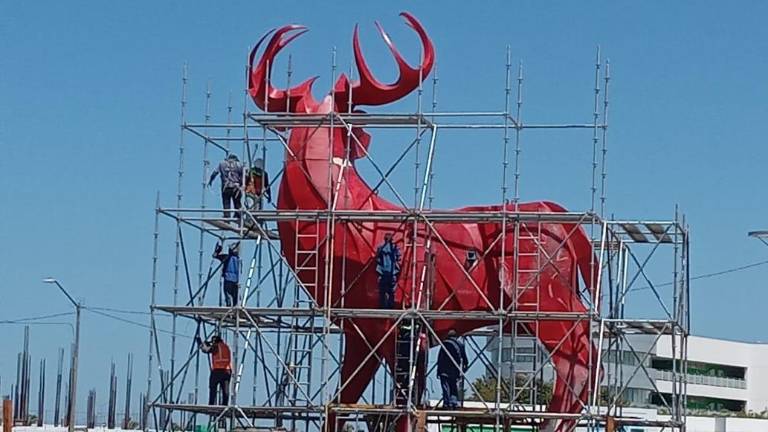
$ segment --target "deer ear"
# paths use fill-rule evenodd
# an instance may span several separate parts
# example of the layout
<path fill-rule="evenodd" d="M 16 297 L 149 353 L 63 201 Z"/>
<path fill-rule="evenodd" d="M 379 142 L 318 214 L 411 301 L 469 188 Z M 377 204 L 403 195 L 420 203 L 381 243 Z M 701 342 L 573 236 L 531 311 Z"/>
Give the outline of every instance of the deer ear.
<path fill-rule="evenodd" d="M 356 139 L 352 147 L 350 157 L 353 160 L 365 157 L 371 139 L 371 135 L 369 134 L 362 128 L 357 127 L 352 129 L 352 133 Z"/>
<path fill-rule="evenodd" d="M 362 127 L 352 127 L 352 134 L 354 138 L 350 151 L 350 159 L 353 160 L 359 159 L 365 157 L 371 140 L 371 135 L 366 132 Z M 355 109 L 353 113 L 365 114 L 365 111 Z"/>

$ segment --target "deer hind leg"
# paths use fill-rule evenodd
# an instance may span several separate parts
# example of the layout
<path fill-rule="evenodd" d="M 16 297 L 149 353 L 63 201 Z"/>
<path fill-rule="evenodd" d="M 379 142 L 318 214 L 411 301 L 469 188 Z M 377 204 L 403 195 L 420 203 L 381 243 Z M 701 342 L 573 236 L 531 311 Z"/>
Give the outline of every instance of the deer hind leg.
<path fill-rule="evenodd" d="M 345 338 L 344 355 L 341 366 L 340 381 L 343 387 L 340 393 L 339 402 L 343 404 L 353 404 L 358 402 L 373 378 L 380 364 L 381 355 L 388 359 L 392 355 L 387 355 L 388 351 L 384 348 L 394 344 L 394 340 L 391 344 L 385 342 L 378 351 L 377 355 L 370 355 L 372 349 L 385 334 L 386 329 L 380 329 L 381 321 L 360 322 L 363 320 L 356 320 L 356 322 L 350 322 L 348 327 L 345 331 Z M 329 416 L 328 421 L 330 428 L 325 432 L 335 432 L 335 419 Z M 344 426 L 340 423 L 339 430 Z M 391 354 L 391 347 L 388 354 Z"/>
<path fill-rule="evenodd" d="M 549 321 L 540 323 L 538 337 L 549 353 L 555 370 L 555 380 L 552 397 L 549 406 L 549 411 L 565 413 L 579 413 L 586 402 L 589 393 L 590 375 L 590 365 L 594 371 L 597 366 L 590 363 L 590 352 L 595 358 L 596 350 L 589 337 L 589 323 L 585 321 Z M 583 313 L 587 311 L 576 293 L 569 287 L 551 280 L 546 289 L 542 289 L 542 303 L 547 305 L 541 309 L 550 311 Z M 544 431 L 554 431 L 558 432 L 571 430 L 574 425 L 573 421 L 553 422 L 545 426 Z"/>

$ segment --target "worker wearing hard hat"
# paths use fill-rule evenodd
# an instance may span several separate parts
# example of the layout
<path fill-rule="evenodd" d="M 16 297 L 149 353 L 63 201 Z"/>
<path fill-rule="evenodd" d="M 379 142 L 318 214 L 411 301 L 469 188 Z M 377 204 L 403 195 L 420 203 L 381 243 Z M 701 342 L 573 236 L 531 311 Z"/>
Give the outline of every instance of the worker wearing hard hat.
<path fill-rule="evenodd" d="M 203 342 L 199 337 L 196 338 L 201 350 L 211 355 L 211 370 L 209 380 L 209 405 L 217 405 L 217 390 L 221 389 L 221 400 L 219 405 L 227 406 L 229 402 L 229 387 L 232 369 L 231 364 L 231 350 L 218 334 L 215 334 L 210 341 Z"/>

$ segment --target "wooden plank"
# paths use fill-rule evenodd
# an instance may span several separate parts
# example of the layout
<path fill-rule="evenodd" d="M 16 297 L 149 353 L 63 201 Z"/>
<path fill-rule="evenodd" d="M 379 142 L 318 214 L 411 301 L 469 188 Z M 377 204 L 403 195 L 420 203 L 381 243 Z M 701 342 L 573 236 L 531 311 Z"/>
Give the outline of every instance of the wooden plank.
<path fill-rule="evenodd" d="M 658 241 L 662 243 L 672 243 L 673 241 L 671 237 L 667 234 L 667 230 L 662 225 L 654 223 L 647 223 L 645 225 Z"/>
<path fill-rule="evenodd" d="M 621 225 L 626 232 L 630 238 L 636 242 L 641 243 L 646 243 L 649 241 L 641 231 L 638 226 L 633 224 L 626 223 Z"/>

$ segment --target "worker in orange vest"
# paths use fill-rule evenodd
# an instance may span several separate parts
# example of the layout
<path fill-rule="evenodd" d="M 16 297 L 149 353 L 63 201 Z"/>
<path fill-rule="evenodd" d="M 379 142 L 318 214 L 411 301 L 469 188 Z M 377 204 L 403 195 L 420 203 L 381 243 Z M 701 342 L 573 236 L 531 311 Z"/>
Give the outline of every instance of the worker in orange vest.
<path fill-rule="evenodd" d="M 261 210 L 264 206 L 263 202 L 261 198 L 265 196 L 268 202 L 272 203 L 271 190 L 271 186 L 268 174 L 265 169 L 263 159 L 260 158 L 253 161 L 253 165 L 248 171 L 245 183 L 246 207 L 250 210 Z"/>
<path fill-rule="evenodd" d="M 202 351 L 211 355 L 211 370 L 209 380 L 209 405 L 216 405 L 217 388 L 221 388 L 222 397 L 221 402 L 221 406 L 227 406 L 229 401 L 229 387 L 232 369 L 231 364 L 231 352 L 229 347 L 217 333 L 208 341 L 202 342 L 198 336 L 196 339 Z"/>

